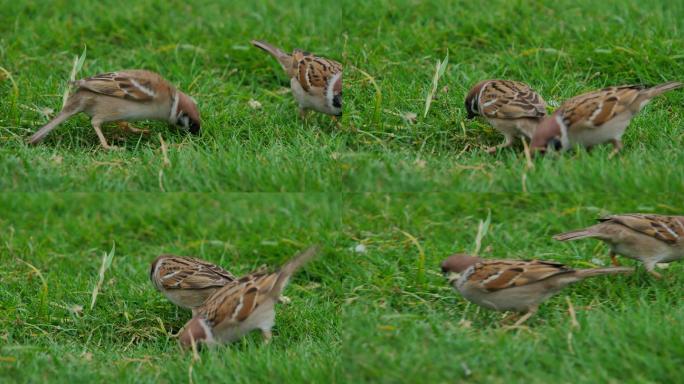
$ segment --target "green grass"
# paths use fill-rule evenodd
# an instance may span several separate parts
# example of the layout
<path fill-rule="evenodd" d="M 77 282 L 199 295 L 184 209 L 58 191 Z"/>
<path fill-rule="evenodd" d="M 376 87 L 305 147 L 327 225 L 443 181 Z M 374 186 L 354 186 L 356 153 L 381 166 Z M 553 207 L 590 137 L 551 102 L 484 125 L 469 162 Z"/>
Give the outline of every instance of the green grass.
<path fill-rule="evenodd" d="M 684 71 L 684 42 L 679 35 L 684 26 L 684 5 L 675 1 L 623 2 L 566 1 L 525 3 L 504 1 L 489 2 L 485 13 L 478 2 L 434 1 L 345 1 L 341 3 L 289 1 L 287 7 L 275 1 L 244 3 L 196 1 L 193 6 L 157 1 L 131 2 L 130 6 L 109 8 L 100 2 L 80 1 L 77 10 L 58 0 L 45 7 L 36 2 L 3 2 L 0 30 L 0 62 L 13 78 L 0 80 L 0 187 L 8 191 L 280 191 L 299 192 L 434 191 L 563 192 L 594 191 L 598 180 L 608 188 L 649 186 L 669 192 L 682 189 L 684 95 L 677 91 L 658 98 L 634 120 L 625 137 L 626 148 L 621 156 L 608 161 L 609 146 L 585 152 L 535 159 L 535 168 L 527 170 L 520 146 L 491 157 L 481 150 L 503 139 L 482 120 L 464 121 L 463 97 L 468 88 L 483 78 L 510 78 L 529 82 L 549 100 L 557 103 L 576 94 L 608 85 L 631 83 L 654 83 L 679 79 Z M 81 76 L 123 68 L 142 67 L 158 71 L 199 100 L 205 128 L 201 138 L 188 137 L 161 123 L 138 123 L 154 132 L 149 137 L 117 134 L 117 128 L 109 128 L 107 136 L 127 150 L 113 153 L 102 151 L 87 118 L 82 115 L 64 124 L 37 148 L 28 147 L 23 140 L 47 121 L 41 110 L 57 110 L 74 59 L 86 45 L 89 51 Z M 275 61 L 247 43 L 256 36 L 288 48 L 299 47 L 345 62 L 345 116 L 339 129 L 324 116 L 313 116 L 306 122 L 299 121 L 292 95 L 278 93 L 288 82 Z M 449 64 L 427 118 L 421 117 L 436 62 L 449 51 Z M 169 145 L 170 167 L 163 166 L 159 133 Z M 416 124 L 405 122 L 400 116 L 410 111 L 419 115 Z M 254 111 L 247 105 L 251 98 L 260 101 L 264 108 Z M 140 24 L 153 15 L 154 22 Z M 360 70 L 371 76 L 377 87 Z"/>
<path fill-rule="evenodd" d="M 0 201 L 5 210 L 0 222 L 4 229 L 0 243 L 0 376 L 19 382 L 37 381 L 47 377 L 56 382 L 93 381 L 177 382 L 188 380 L 189 370 L 195 383 L 217 379 L 234 382 L 274 381 L 297 382 L 454 382 L 549 381 L 556 377 L 563 382 L 676 382 L 683 359 L 684 339 L 678 325 L 684 320 L 682 264 L 672 264 L 661 281 L 652 280 L 641 267 L 635 275 L 596 278 L 570 288 L 543 305 L 526 331 L 508 332 L 499 327 L 501 315 L 469 305 L 452 291 L 439 273 L 439 262 L 453 251 L 473 251 L 478 224 L 491 213 L 491 226 L 481 245 L 484 257 L 541 258 L 558 260 L 580 268 L 608 262 L 606 246 L 592 240 L 562 245 L 550 239 L 551 234 L 591 223 L 600 214 L 622 210 L 680 213 L 684 206 L 645 205 L 641 199 L 622 195 L 398 194 L 117 194 L 47 194 L 4 194 Z M 189 312 L 177 309 L 157 292 L 148 279 L 149 262 L 162 252 L 199 256 L 222 264 L 238 275 L 264 264 L 276 267 L 310 243 L 324 244 L 322 255 L 296 276 L 286 293 L 294 302 L 279 306 L 273 344 L 264 346 L 257 332 L 239 343 L 201 352 L 201 361 L 193 362 L 190 355 L 181 353 L 173 336 L 189 318 Z M 115 246 L 114 256 L 93 310 L 89 306 L 103 256 Z M 572 328 L 566 297 L 574 304 L 580 328 Z M 676 195 L 658 195 L 660 201 L 673 201 Z M 424 253 L 424 259 L 411 237 L 415 238 Z M 365 254 L 353 249 L 364 243 Z"/>
<path fill-rule="evenodd" d="M 623 382 L 678 382 L 684 355 L 682 291 L 684 264 L 673 263 L 661 281 L 652 280 L 640 267 L 635 275 L 596 278 L 570 288 L 543 305 L 526 330 L 509 332 L 498 326 L 502 315 L 469 305 L 447 286 L 439 272 L 438 263 L 453 251 L 473 251 L 479 222 L 491 214 L 491 225 L 479 252 L 486 257 L 555 259 L 580 268 L 607 263 L 607 246 L 591 240 L 566 244 L 553 242 L 552 234 L 590 224 L 601 214 L 619 212 L 681 213 L 684 184 L 684 94 L 678 90 L 656 99 L 630 124 L 622 154 L 609 160 L 610 146 L 534 159 L 528 168 L 520 145 L 490 157 L 482 149 L 503 139 L 482 120 L 464 120 L 463 97 L 469 87 L 484 78 L 508 78 L 528 82 L 554 104 L 579 93 L 609 85 L 681 80 L 684 69 L 684 3 L 667 1 L 470 1 L 354 0 L 313 2 L 301 0 L 213 1 L 21 1 L 0 1 L 0 382 L 224 382 Z M 165 252 L 204 257 L 241 275 L 263 264 L 275 268 L 312 242 L 324 245 L 322 255 L 297 274 L 286 292 L 294 303 L 278 306 L 274 342 L 265 347 L 256 333 L 237 343 L 201 353 L 199 362 L 180 352 L 172 335 L 190 318 L 155 291 L 146 277 L 150 261 Z M 150 136 L 120 135 L 115 127 L 105 128 L 106 137 L 125 151 L 103 152 L 86 116 L 70 119 L 35 148 L 23 141 L 58 110 L 71 66 L 86 45 L 88 55 L 79 77 L 118 69 L 142 67 L 159 72 L 198 100 L 204 121 L 202 136 L 189 137 L 159 121 L 135 124 L 153 130 Z M 299 120 L 294 99 L 280 91 L 288 81 L 274 60 L 248 45 L 251 38 L 261 38 L 288 49 L 300 47 L 345 63 L 345 114 L 337 128 L 325 115 Z M 449 63 L 427 117 L 422 113 L 437 63 L 449 54 Z M 103 255 L 114 247 L 114 256 L 93 310 L 89 306 Z M 567 299 L 575 306 L 579 327 L 572 326 Z M 159 136 L 168 146 L 169 165 L 164 165 Z M 263 105 L 256 111 L 247 105 L 253 98 Z M 418 115 L 414 123 L 402 119 L 406 112 Z M 366 253 L 353 251 L 361 243 Z"/>

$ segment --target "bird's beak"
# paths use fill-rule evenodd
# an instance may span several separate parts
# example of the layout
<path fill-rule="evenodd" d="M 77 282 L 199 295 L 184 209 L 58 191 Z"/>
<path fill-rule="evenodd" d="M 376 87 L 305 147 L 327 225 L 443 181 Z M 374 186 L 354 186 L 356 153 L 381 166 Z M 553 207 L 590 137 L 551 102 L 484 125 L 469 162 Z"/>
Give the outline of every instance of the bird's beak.
<path fill-rule="evenodd" d="M 445 276 L 447 279 L 449 284 L 452 285 L 453 285 L 454 282 L 460 278 L 460 274 L 452 271 L 453 272 L 448 272 Z"/>

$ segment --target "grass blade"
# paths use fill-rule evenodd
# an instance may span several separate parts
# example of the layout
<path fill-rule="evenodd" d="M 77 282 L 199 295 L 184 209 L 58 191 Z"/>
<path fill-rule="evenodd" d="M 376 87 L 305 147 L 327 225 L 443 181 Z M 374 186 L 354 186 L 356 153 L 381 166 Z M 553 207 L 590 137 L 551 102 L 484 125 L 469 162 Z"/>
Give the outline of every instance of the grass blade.
<path fill-rule="evenodd" d="M 31 264 L 21 259 L 17 259 L 26 265 L 37 275 L 41 282 L 41 290 L 39 295 L 40 301 L 40 306 L 41 312 L 44 316 L 47 312 L 47 305 L 48 287 L 47 283 L 42 274 L 41 271 Z"/>
<path fill-rule="evenodd" d="M 94 288 L 92 292 L 90 309 L 92 310 L 95 305 L 97 297 L 103 283 L 106 271 L 110 268 L 115 252 L 115 243 L 113 243 L 113 246 L 110 252 L 103 255 L 102 263 L 99 272 L 99 276 L 98 281 Z"/>
<path fill-rule="evenodd" d="M 449 57 L 448 50 L 445 59 L 442 61 L 437 60 L 435 73 L 433 77 L 432 85 L 431 89 L 426 98 L 425 105 L 424 118 L 426 117 L 429 111 L 430 107 L 438 86 L 439 80 L 444 74 L 448 64 Z"/>
<path fill-rule="evenodd" d="M 81 70 L 85 60 L 87 51 L 87 46 L 84 45 L 84 49 L 80 57 L 75 57 L 73 66 L 69 77 L 69 81 L 65 89 L 63 96 L 63 100 L 62 109 L 66 105 L 71 89 L 71 83 L 76 80 L 76 76 Z"/>
<path fill-rule="evenodd" d="M 419 253 L 419 256 L 417 262 L 417 274 L 416 279 L 419 286 L 423 286 L 425 281 L 425 254 L 423 249 L 416 237 L 415 237 L 409 233 L 402 230 L 399 230 L 402 234 L 406 236 L 416 247 Z"/>
<path fill-rule="evenodd" d="M 475 242 L 475 249 L 472 255 L 478 255 L 481 249 L 482 240 L 486 235 L 488 231 L 491 221 L 491 211 L 488 211 L 487 217 L 485 221 L 480 220 L 478 227 L 478 231 Z"/>

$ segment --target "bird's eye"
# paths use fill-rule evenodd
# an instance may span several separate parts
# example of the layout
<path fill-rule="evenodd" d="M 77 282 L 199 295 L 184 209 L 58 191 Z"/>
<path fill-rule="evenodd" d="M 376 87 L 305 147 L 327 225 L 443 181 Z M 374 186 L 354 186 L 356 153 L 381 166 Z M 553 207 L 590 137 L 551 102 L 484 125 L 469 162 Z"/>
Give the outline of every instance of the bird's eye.
<path fill-rule="evenodd" d="M 556 137 L 555 137 L 549 142 L 549 146 L 554 149 L 554 150 L 559 151 L 563 148 L 562 143 L 560 139 Z"/>

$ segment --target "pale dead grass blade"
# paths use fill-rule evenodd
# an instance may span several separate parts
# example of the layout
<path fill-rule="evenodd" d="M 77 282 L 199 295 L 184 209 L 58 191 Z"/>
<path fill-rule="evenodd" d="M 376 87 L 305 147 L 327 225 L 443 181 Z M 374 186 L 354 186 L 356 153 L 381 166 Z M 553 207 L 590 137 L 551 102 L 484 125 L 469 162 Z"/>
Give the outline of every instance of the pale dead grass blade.
<path fill-rule="evenodd" d="M 94 308 L 96 301 L 98 295 L 104 281 L 106 271 L 110 268 L 115 252 L 115 245 L 114 243 L 110 252 L 103 255 L 101 267 L 100 266 L 98 281 L 94 287 L 91 296 L 91 300 L 90 311 Z"/>
<path fill-rule="evenodd" d="M 76 76 L 81 70 L 85 60 L 87 50 L 87 46 L 84 46 L 84 49 L 80 57 L 75 57 L 71 72 L 69 78 L 69 82 L 68 82 L 63 95 L 63 99 L 62 108 L 66 105 L 71 89 L 71 83 L 76 80 Z"/>
<path fill-rule="evenodd" d="M 449 56 L 447 51 L 446 58 L 442 61 L 437 60 L 435 72 L 432 82 L 432 86 L 427 96 L 425 101 L 425 105 L 424 118 L 426 117 L 429 111 L 432 101 L 437 90 L 440 78 L 443 76 L 448 65 Z"/>
<path fill-rule="evenodd" d="M 491 221 L 491 211 L 488 211 L 487 217 L 485 221 L 480 220 L 478 226 L 478 230 L 475 241 L 475 247 L 473 255 L 478 255 L 480 251 L 482 243 L 482 239 L 487 235 L 490 225 Z"/>

